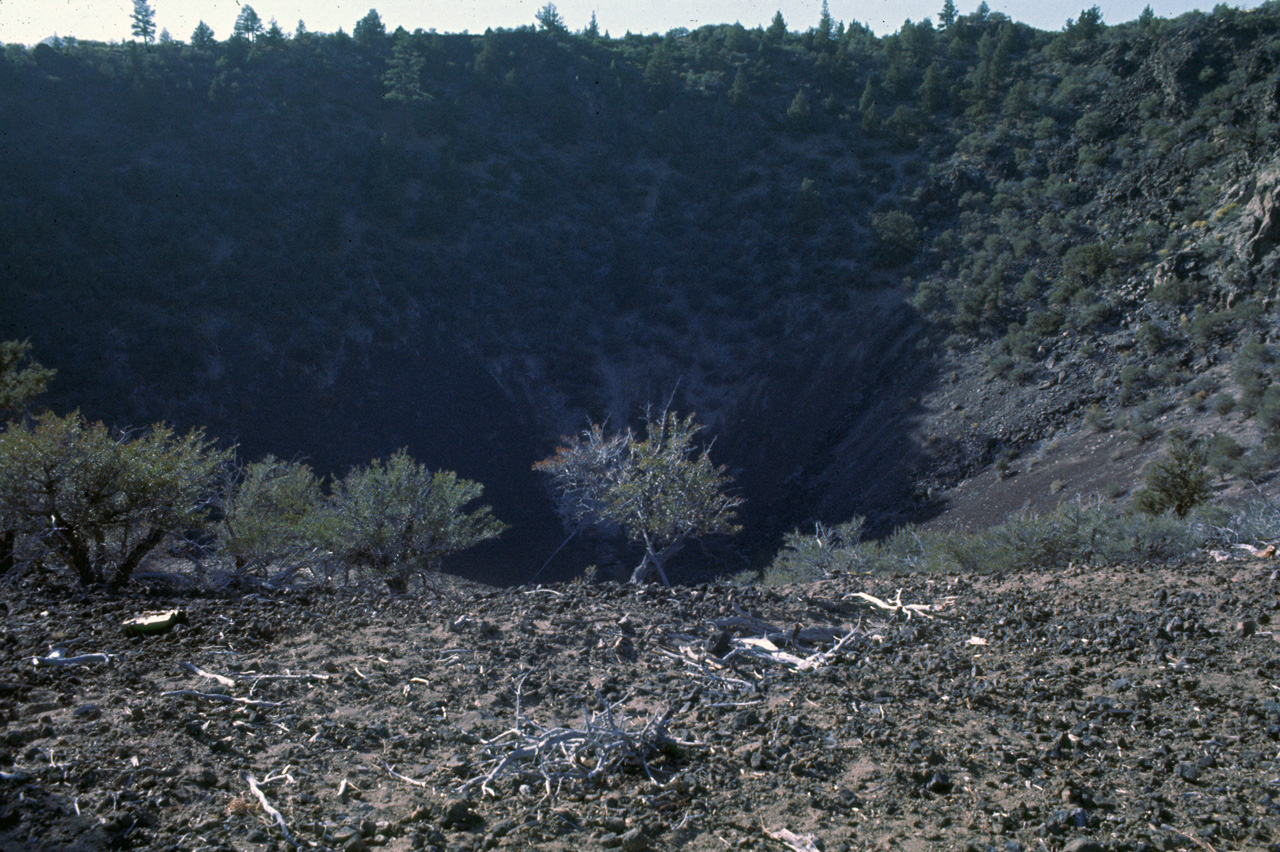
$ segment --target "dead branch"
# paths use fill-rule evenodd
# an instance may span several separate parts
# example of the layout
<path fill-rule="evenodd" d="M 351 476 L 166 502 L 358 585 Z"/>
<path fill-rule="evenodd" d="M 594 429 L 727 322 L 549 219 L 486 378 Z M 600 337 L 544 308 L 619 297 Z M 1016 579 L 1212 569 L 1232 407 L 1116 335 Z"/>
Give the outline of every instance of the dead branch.
<path fill-rule="evenodd" d="M 395 771 L 394 768 L 383 762 L 383 767 L 392 777 L 418 787 L 425 788 L 429 786 L 428 782 L 409 777 Z"/>
<path fill-rule="evenodd" d="M 680 742 L 669 735 L 668 726 L 674 711 L 669 709 L 660 717 L 651 717 L 641 729 L 628 729 L 623 720 L 615 716 L 613 706 L 602 699 L 604 710 L 598 713 L 584 709 L 584 725 L 580 728 L 556 727 L 546 728 L 520 715 L 518 687 L 515 727 L 486 742 L 489 754 L 487 771 L 462 783 L 459 792 L 465 795 L 477 789 L 486 796 L 496 796 L 491 785 L 500 778 L 512 775 L 540 784 L 548 798 L 554 798 L 565 784 L 587 784 L 630 768 L 640 768 L 652 781 L 653 775 L 648 762 L 666 747 L 690 748 L 699 744 Z"/>
<path fill-rule="evenodd" d="M 103 653 L 96 653 L 67 657 L 62 656 L 60 651 L 54 651 L 47 657 L 33 657 L 32 662 L 35 667 L 84 666 L 95 664 L 113 665 L 114 655 Z"/>
<path fill-rule="evenodd" d="M 819 848 L 816 843 L 816 838 L 812 835 L 799 835 L 787 829 L 777 829 L 771 830 L 761 825 L 766 836 L 796 852 L 819 852 Z"/>
<path fill-rule="evenodd" d="M 330 675 L 304 673 L 300 674 L 268 674 L 242 673 L 233 677 L 229 677 L 206 671 L 195 665 L 187 662 L 182 662 L 178 665 L 185 670 L 204 678 L 211 679 L 224 686 L 233 686 L 238 682 L 246 682 L 251 684 L 251 690 L 262 682 L 285 681 L 317 681 L 324 682 L 331 679 Z"/>
<path fill-rule="evenodd" d="M 241 775 L 248 785 L 252 793 L 265 811 L 276 823 L 279 827 L 285 840 L 296 848 L 300 845 L 292 836 L 282 814 L 268 802 L 265 795 L 258 785 L 257 779 L 250 773 L 246 772 Z"/>
<path fill-rule="evenodd" d="M 227 677 L 206 671 L 191 663 L 185 662 L 180 662 L 179 666 L 185 670 L 204 678 L 213 680 L 222 685 L 228 687 L 234 686 L 235 682 L 232 678 Z"/>
<path fill-rule="evenodd" d="M 856 592 L 845 595 L 843 599 L 859 598 L 880 609 L 895 613 L 904 613 L 909 620 L 914 614 L 929 619 L 938 618 L 936 614 L 950 605 L 954 599 L 949 599 L 939 604 L 902 604 L 901 599 L 902 589 L 898 589 L 895 598 L 890 602 L 864 592 Z"/>
<path fill-rule="evenodd" d="M 218 693 L 205 693 L 192 690 L 175 690 L 162 693 L 162 697 L 187 697 L 226 703 L 240 704 L 252 708 L 272 708 L 284 706 L 277 702 L 267 702 L 235 697 Z"/>

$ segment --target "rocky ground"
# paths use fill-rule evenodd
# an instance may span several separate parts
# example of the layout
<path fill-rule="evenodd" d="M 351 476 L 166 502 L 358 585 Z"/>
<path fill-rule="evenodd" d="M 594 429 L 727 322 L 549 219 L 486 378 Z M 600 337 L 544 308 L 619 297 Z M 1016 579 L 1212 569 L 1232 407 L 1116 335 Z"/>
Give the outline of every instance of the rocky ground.
<path fill-rule="evenodd" d="M 839 577 L 808 585 L 765 590 L 713 585 L 672 590 L 583 584 L 498 590 L 444 582 L 414 598 L 317 591 L 229 596 L 135 590 L 116 596 L 29 585 L 8 589 L 0 640 L 0 850 L 225 850 L 328 849 L 769 850 L 958 849 L 1001 850 L 1280 849 L 1280 648 L 1272 631 L 1280 609 L 1276 563 L 1243 557 L 1230 561 L 1076 569 L 1053 575 Z M 183 607 L 190 621 L 164 635 L 126 638 L 120 625 L 142 611 Z M 79 665 L 50 665 L 56 651 L 64 658 L 97 653 Z"/>

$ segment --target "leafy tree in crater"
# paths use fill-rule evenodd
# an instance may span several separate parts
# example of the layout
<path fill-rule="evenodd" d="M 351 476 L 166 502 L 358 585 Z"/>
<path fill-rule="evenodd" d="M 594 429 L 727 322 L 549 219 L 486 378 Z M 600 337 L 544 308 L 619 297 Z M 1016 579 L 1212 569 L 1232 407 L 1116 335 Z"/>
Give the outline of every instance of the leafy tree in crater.
<path fill-rule="evenodd" d="M 593 424 L 579 436 L 567 440 L 554 455 L 537 463 L 534 468 L 550 474 L 564 498 L 567 513 L 578 520 L 591 519 L 620 525 L 630 540 L 644 547 L 644 556 L 630 578 L 632 583 L 650 583 L 655 576 L 670 585 L 664 566 L 690 539 L 717 533 L 735 533 L 741 529 L 732 522 L 743 499 L 725 491 L 732 481 L 723 468 L 712 465 L 707 448 L 697 448 L 694 437 L 702 430 L 692 414 L 682 419 L 669 411 L 647 420 L 645 438 L 639 438 L 630 429 L 607 437 L 602 425 Z"/>

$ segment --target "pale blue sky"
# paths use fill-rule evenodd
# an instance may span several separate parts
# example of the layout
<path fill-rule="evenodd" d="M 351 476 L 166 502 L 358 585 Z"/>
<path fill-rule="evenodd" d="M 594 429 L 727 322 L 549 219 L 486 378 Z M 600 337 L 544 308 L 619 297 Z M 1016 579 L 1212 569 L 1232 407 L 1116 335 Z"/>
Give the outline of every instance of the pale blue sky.
<path fill-rule="evenodd" d="M 370 7 L 376 8 L 390 31 L 396 27 L 434 29 L 443 32 L 482 32 L 488 27 L 512 27 L 533 23 L 535 14 L 547 0 L 261 0 L 250 3 L 265 23 L 275 17 L 285 31 L 291 34 L 300 18 L 311 31 L 334 32 L 340 27 L 349 32 Z M 594 9 L 601 29 L 619 37 L 628 31 L 648 33 L 707 24 L 740 22 L 747 27 L 766 25 L 779 9 L 793 32 L 806 29 L 818 22 L 822 0 L 566 0 L 555 4 L 571 30 L 582 30 Z M 129 39 L 132 0 L 0 0 L 0 42 L 33 44 L 53 34 L 105 41 Z M 168 29 L 174 38 L 185 41 L 201 19 L 210 25 L 219 39 L 229 36 L 241 6 L 239 0 L 151 0 L 158 29 Z M 895 32 L 906 18 L 917 21 L 937 14 L 944 0 L 828 0 L 832 16 L 841 21 L 859 20 L 880 34 Z M 1094 2 L 1090 0 L 987 0 L 991 9 L 1042 29 L 1055 30 Z M 1119 23 L 1134 19 L 1148 2 L 1159 17 L 1173 17 L 1195 8 L 1211 10 L 1213 3 L 1194 0 L 1097 0 L 1107 23 Z M 957 0 L 960 13 L 970 13 L 981 0 Z M 1229 5 L 1254 6 L 1247 1 Z"/>

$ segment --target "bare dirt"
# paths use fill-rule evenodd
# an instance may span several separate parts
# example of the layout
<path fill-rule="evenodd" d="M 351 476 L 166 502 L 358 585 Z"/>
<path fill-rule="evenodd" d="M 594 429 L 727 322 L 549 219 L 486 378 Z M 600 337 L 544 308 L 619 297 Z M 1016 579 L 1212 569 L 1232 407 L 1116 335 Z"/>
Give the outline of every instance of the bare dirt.
<path fill-rule="evenodd" d="M 715 585 L 669 590 L 581 584 L 499 590 L 447 581 L 413 598 L 323 590 L 231 597 L 173 592 L 81 593 L 34 575 L 0 607 L 0 850 L 237 850 L 326 849 L 765 850 L 964 849 L 1027 850 L 1280 849 L 1280 654 L 1271 619 L 1280 617 L 1276 562 L 1240 559 L 1071 570 L 1051 575 L 837 577 L 809 585 L 762 590 Z M 126 638 L 120 625 L 131 615 L 180 606 L 190 622 L 159 636 Z M 913 616 L 885 611 L 855 593 L 891 600 L 932 607 Z M 35 665 L 53 653 L 111 655 L 79 666 Z M 773 625 L 776 662 L 748 643 Z"/>

